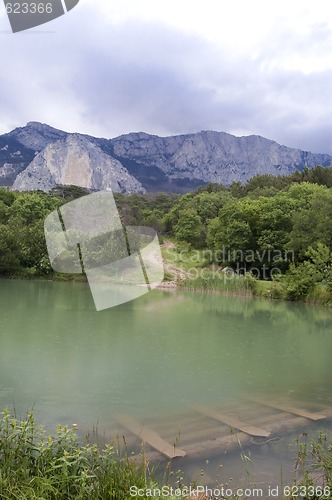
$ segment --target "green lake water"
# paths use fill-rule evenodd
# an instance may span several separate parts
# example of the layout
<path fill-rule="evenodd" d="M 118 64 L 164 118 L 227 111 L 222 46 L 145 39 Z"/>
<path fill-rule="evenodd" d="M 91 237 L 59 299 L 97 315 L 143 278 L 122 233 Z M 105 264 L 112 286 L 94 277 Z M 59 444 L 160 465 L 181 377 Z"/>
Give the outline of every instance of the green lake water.
<path fill-rule="evenodd" d="M 96 313 L 88 286 L 84 284 L 1 280 L 0 288 L 0 406 L 14 408 L 19 416 L 34 406 L 37 420 L 52 428 L 58 423 L 70 425 L 75 422 L 84 433 L 96 427 L 107 436 L 116 415 L 127 414 L 143 422 L 146 417 L 157 419 L 168 415 L 181 414 L 197 404 L 222 406 L 227 400 L 240 401 L 243 396 L 257 395 L 271 399 L 287 394 L 307 404 L 320 403 L 332 406 L 332 312 L 327 309 L 286 302 L 175 291 L 156 290 L 134 301 Z"/>

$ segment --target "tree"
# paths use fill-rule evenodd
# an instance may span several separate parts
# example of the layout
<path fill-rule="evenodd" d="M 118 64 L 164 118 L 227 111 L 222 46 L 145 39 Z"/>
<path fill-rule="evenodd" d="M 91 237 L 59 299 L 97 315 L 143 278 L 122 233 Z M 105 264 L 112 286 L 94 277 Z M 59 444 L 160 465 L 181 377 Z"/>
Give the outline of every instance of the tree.
<path fill-rule="evenodd" d="M 10 206 L 15 200 L 15 195 L 14 193 L 3 188 L 0 188 L 0 201 L 4 203 L 6 206 Z"/>
<path fill-rule="evenodd" d="M 195 210 L 191 209 L 181 210 L 179 213 L 178 221 L 174 228 L 175 235 L 180 241 L 184 241 L 193 245 L 194 246 L 200 246 L 202 242 L 203 231 L 203 227 L 202 222 L 200 217 Z"/>
<path fill-rule="evenodd" d="M 0 199 L 0 224 L 6 223 L 7 221 L 7 216 L 8 208 L 6 204 L 2 201 Z"/>
<path fill-rule="evenodd" d="M 41 219 L 43 219 L 52 211 L 61 204 L 61 200 L 49 196 L 45 194 L 31 193 L 24 193 L 19 195 L 8 209 L 8 223 L 13 223 L 14 221 L 25 225 L 29 225 Z"/>
<path fill-rule="evenodd" d="M 219 261 L 222 260 L 226 263 L 242 267 L 246 267 L 245 255 L 247 250 L 252 250 L 255 246 L 252 230 L 248 221 L 252 217 L 248 209 L 242 201 L 232 200 L 221 209 L 218 217 L 219 223 L 214 218 L 208 226 L 208 241 L 213 242 L 215 259 Z"/>
<path fill-rule="evenodd" d="M 9 275 L 16 272 L 20 266 L 20 248 L 19 241 L 15 232 L 11 230 L 11 228 L 5 225 L 0 225 L 0 274 L 5 275 Z"/>
<path fill-rule="evenodd" d="M 307 260 L 297 265 L 291 264 L 289 271 L 283 276 L 282 281 L 286 284 L 287 297 L 292 300 L 296 300 L 307 296 L 317 283 L 323 283 L 327 285 L 330 290 L 332 287 L 332 272 L 331 270 L 332 254 L 329 248 L 325 244 L 319 243 L 314 246 L 309 246 L 306 252 Z"/>
<path fill-rule="evenodd" d="M 315 191 L 307 200 L 305 204 L 293 217 L 293 224 L 288 247 L 294 250 L 297 261 L 304 261 L 308 247 L 318 243 L 322 243 L 332 250 L 332 227 L 331 223 L 332 217 L 332 190 L 321 186 L 315 186 Z"/>
<path fill-rule="evenodd" d="M 51 193 L 55 196 L 61 198 L 67 202 L 81 197 L 87 195 L 91 192 L 89 189 L 73 185 L 58 185 L 53 188 L 52 187 Z"/>

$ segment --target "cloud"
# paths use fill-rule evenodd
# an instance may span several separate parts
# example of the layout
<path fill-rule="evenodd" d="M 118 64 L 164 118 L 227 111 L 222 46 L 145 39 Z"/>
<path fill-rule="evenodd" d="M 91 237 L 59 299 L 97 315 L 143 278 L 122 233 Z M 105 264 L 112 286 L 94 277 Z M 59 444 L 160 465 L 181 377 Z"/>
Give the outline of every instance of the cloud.
<path fill-rule="evenodd" d="M 214 1 L 208 0 L 206 6 L 193 2 L 190 10 L 185 0 L 177 18 L 172 21 L 173 2 L 161 2 L 164 18 L 155 7 L 144 11 L 151 0 L 145 0 L 131 12 L 123 2 L 115 1 L 112 8 L 102 0 L 99 7 L 88 0 L 85 4 L 46 26 L 54 33 L 46 33 L 42 30 L 14 35 L 0 35 L 3 43 L 0 88 L 2 114 L 0 129 L 5 132 L 30 120 L 38 120 L 63 129 L 107 137 L 111 137 L 132 131 L 142 131 L 162 135 L 196 132 L 205 129 L 221 130 L 232 133 L 263 135 L 286 145 L 316 152 L 332 153 L 331 96 L 332 72 L 331 51 L 332 45 L 331 24 L 327 24 L 325 12 L 310 17 L 308 6 L 295 17 L 296 8 L 289 18 L 274 3 L 275 20 L 268 11 L 265 3 L 255 0 L 253 5 L 262 9 L 263 20 L 244 3 L 243 16 L 235 17 L 236 12 L 242 14 L 238 4 L 227 12 L 208 10 L 209 4 L 216 6 Z M 218 36 L 217 21 L 222 13 L 225 32 Z M 6 21 L 0 18 L 0 31 Z M 197 23 L 200 11 L 202 23 Z"/>

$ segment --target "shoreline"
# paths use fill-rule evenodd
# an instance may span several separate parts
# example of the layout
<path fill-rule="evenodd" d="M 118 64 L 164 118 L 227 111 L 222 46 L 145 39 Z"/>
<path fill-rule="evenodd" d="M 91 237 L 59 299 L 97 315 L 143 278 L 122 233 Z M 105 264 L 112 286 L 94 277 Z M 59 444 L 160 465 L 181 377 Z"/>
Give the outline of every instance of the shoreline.
<path fill-rule="evenodd" d="M 275 297 L 271 294 L 265 295 L 262 293 L 256 293 L 249 287 L 246 289 L 233 290 L 221 289 L 219 290 L 212 287 L 195 287 L 181 286 L 181 279 L 178 284 L 174 279 L 169 281 L 165 281 L 155 287 L 154 289 L 165 291 L 183 291 L 187 292 L 211 294 L 226 296 L 259 298 L 261 299 L 277 301 L 281 301 L 289 303 L 295 303 L 304 304 L 312 306 L 319 306 L 330 309 L 332 308 L 332 300 L 327 302 L 310 296 L 303 299 L 292 300 L 282 297 Z M 86 275 L 66 275 L 66 279 L 61 276 L 44 276 L 40 275 L 36 276 L 8 276 L 0 275 L 0 281 L 11 280 L 33 281 L 61 283 L 81 283 L 89 284 L 85 276 Z M 261 279 L 258 283 L 262 283 Z"/>

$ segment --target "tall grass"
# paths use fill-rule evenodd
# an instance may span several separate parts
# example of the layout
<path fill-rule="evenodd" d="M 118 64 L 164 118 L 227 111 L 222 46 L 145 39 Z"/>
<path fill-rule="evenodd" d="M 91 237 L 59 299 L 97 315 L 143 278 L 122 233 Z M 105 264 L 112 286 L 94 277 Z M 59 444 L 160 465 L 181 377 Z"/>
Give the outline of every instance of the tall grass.
<path fill-rule="evenodd" d="M 251 295 L 252 293 L 250 285 L 247 280 L 242 276 L 230 276 L 220 271 L 216 271 L 205 268 L 197 269 L 197 272 L 190 277 L 182 280 L 179 284 L 180 286 L 190 290 L 219 292 L 232 294 Z"/>
<path fill-rule="evenodd" d="M 306 433 L 297 439 L 297 453 L 295 461 L 297 476 L 294 483 L 298 490 L 298 497 L 302 490 L 303 494 L 300 496 L 306 500 L 326 500 L 332 498 L 332 443 L 327 433 L 323 431 L 319 431 L 318 436 L 309 442 Z"/>
<path fill-rule="evenodd" d="M 162 485 L 156 483 L 153 477 L 154 471 L 150 468 L 143 455 L 136 461 L 117 445 L 107 445 L 101 450 L 97 444 L 80 444 L 74 427 L 58 426 L 53 436 L 48 435 L 42 427 L 37 425 L 31 411 L 24 420 L 18 420 L 5 409 L 0 415 L 0 500 L 128 500 L 132 498 L 130 488 L 134 486 L 141 491 L 139 498 L 147 500 L 159 500 L 164 497 L 152 490 L 161 491 Z M 325 432 L 319 432 L 318 437 L 309 443 L 305 433 L 297 441 L 296 469 L 297 473 L 292 487 L 287 487 L 290 493 L 289 497 L 294 498 L 299 496 L 307 500 L 332 499 L 332 444 Z M 250 455 L 241 453 L 241 458 L 251 462 Z M 168 500 L 178 500 L 184 496 L 167 496 Z M 181 487 L 183 477 L 178 476 L 177 487 Z M 296 491 L 296 496 L 290 494 Z"/>
<path fill-rule="evenodd" d="M 32 411 L 25 420 L 20 421 L 6 410 L 0 414 L 0 496 L 1 500 L 21 500 L 104 499 L 129 500 L 130 496 L 130 486 L 136 486 L 145 490 L 154 486 L 153 474 L 143 456 L 136 462 L 126 452 L 122 453 L 119 446 L 106 445 L 104 449 L 100 449 L 97 444 L 80 444 L 76 434 L 75 427 L 58 426 L 53 436 L 47 435 L 43 427 L 36 425 Z M 142 496 L 139 498 L 155 498 Z"/>

